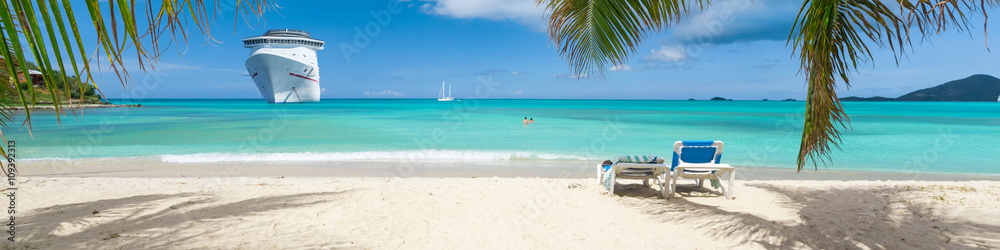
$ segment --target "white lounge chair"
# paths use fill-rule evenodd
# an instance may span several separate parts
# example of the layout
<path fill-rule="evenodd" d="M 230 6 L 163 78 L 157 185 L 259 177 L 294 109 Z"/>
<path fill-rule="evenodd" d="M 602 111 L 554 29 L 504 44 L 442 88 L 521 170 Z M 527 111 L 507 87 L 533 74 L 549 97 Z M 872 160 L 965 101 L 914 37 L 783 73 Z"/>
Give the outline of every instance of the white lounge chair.
<path fill-rule="evenodd" d="M 733 195 L 733 183 L 735 179 L 735 168 L 727 164 L 720 164 L 724 144 L 720 141 L 677 141 L 674 145 L 674 150 L 671 168 L 670 194 L 666 198 L 672 198 L 676 190 L 676 186 L 679 179 L 695 179 L 698 186 L 703 187 L 705 179 L 713 183 L 713 185 L 721 190 L 726 199 L 732 199 Z M 720 177 L 728 173 L 728 179 L 727 186 L 722 186 Z"/>
<path fill-rule="evenodd" d="M 609 195 L 613 195 L 617 179 L 624 179 L 643 180 L 643 185 L 648 187 L 650 178 L 655 180 L 660 189 L 662 197 L 666 197 L 668 193 L 667 188 L 669 181 L 669 172 L 670 167 L 658 160 L 660 158 L 653 156 L 619 156 L 610 167 L 606 168 L 603 164 L 598 165 L 598 181 L 606 186 Z"/>

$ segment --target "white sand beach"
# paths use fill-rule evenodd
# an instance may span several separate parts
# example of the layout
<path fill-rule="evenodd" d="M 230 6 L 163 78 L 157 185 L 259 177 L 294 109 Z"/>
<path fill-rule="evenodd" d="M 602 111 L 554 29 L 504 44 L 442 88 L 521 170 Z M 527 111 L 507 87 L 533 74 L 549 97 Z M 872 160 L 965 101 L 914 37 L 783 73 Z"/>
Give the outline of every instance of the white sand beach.
<path fill-rule="evenodd" d="M 204 248 L 211 249 L 348 248 L 394 249 L 399 248 L 569 248 L 600 249 L 624 248 L 711 249 L 728 248 L 895 249 L 916 248 L 933 249 L 1000 248 L 1000 181 L 737 181 L 735 200 L 722 199 L 717 192 L 682 184 L 675 199 L 661 199 L 657 191 L 634 182 L 619 183 L 617 196 L 607 196 L 595 179 L 543 178 L 458 178 L 273 177 L 179 178 L 25 177 L 17 192 L 17 243 L 5 242 L 5 248 L 70 249 Z"/>
<path fill-rule="evenodd" d="M 997 26 L 1000 1 L 793 1 L 773 0 L 681 1 L 432 0 L 342 1 L 0 1 L 4 53 L 0 58 L 0 143 L 7 177 L 0 198 L 8 204 L 0 250 L 67 249 L 446 249 L 781 249 L 1000 249 L 1000 77 Z"/>

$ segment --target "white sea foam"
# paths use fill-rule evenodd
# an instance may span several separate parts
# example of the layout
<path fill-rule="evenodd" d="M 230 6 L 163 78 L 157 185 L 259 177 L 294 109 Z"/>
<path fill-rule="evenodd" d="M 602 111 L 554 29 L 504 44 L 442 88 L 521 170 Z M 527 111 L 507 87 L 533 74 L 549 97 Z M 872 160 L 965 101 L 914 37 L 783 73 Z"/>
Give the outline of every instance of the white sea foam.
<path fill-rule="evenodd" d="M 371 160 L 436 161 L 497 161 L 530 160 L 540 159 L 545 160 L 594 160 L 596 159 L 580 156 L 535 153 L 525 152 L 459 151 L 453 150 L 421 150 L 417 151 L 380 151 L 316 153 L 312 152 L 290 153 L 269 153 L 247 154 L 213 153 L 182 155 L 159 155 L 162 161 L 168 163 L 200 163 L 223 162 L 325 162 Z"/>

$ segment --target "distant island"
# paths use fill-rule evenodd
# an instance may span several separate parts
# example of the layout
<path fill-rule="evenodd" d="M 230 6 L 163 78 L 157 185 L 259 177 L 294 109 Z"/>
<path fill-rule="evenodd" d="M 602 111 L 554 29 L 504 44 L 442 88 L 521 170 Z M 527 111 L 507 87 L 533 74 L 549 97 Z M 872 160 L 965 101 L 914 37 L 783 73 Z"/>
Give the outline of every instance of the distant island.
<path fill-rule="evenodd" d="M 851 97 L 840 98 L 841 101 L 893 101 L 897 99 L 895 98 L 891 98 L 879 96 L 869 97 L 863 97 L 849 96 Z"/>
<path fill-rule="evenodd" d="M 732 101 L 732 99 L 729 99 L 721 97 L 714 97 L 709 100 L 714 101 Z"/>
<path fill-rule="evenodd" d="M 897 98 L 882 97 L 878 96 L 865 98 L 855 96 L 840 98 L 841 101 L 940 101 L 963 102 L 995 102 L 1000 101 L 1000 79 L 989 75 L 981 74 L 976 74 L 963 79 L 955 80 L 933 87 L 919 90 L 903 95 Z"/>

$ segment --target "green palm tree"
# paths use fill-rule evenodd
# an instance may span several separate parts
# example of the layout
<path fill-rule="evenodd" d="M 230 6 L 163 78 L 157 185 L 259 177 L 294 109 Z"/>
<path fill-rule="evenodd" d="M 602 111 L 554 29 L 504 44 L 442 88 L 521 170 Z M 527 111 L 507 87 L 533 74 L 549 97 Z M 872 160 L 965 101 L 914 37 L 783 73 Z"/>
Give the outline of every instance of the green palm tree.
<path fill-rule="evenodd" d="M 138 6 L 135 0 L 112 0 L 102 4 L 95 0 L 77 1 L 63 0 L 0 0 L 0 40 L 0 53 L 2 64 L 0 70 L 0 106 L 0 126 L 7 127 L 13 116 L 12 106 L 22 106 L 26 117 L 24 124 L 30 129 L 31 107 L 35 105 L 35 89 L 31 87 L 31 78 L 20 79 L 15 72 L 28 72 L 29 58 L 34 60 L 42 72 L 67 72 L 60 81 L 53 81 L 54 74 L 44 74 L 45 84 L 51 95 L 58 119 L 65 114 L 62 105 L 63 100 L 71 100 L 70 84 L 78 84 L 80 99 L 88 88 L 95 87 L 91 64 L 105 65 L 113 71 L 124 87 L 130 80 L 130 74 L 126 67 L 126 54 L 134 52 L 137 60 L 128 63 L 138 65 L 139 70 L 153 69 L 159 57 L 167 48 L 187 42 L 188 31 L 185 27 L 193 23 L 199 32 L 211 40 L 210 27 L 217 14 L 228 12 L 238 15 L 233 25 L 241 17 L 258 17 L 271 8 L 265 0 L 218 1 L 187 0 L 139 1 Z M 73 8 L 86 7 L 98 38 L 96 43 L 90 44 L 83 42 Z M 55 92 L 60 87 L 68 91 L 64 93 Z M 64 68 L 65 63 L 71 65 L 71 72 Z M 65 86 L 53 86 L 54 82 L 61 82 Z M 86 46 L 95 46 L 96 50 L 87 50 Z M 96 53 L 96 57 L 88 57 L 88 53 Z M 7 150 L 0 150 L 5 157 Z M 79 79 L 73 83 L 69 79 Z"/>
<path fill-rule="evenodd" d="M 807 79 L 807 91 L 804 127 L 797 162 L 798 171 L 802 170 L 807 160 L 812 161 L 815 167 L 818 161 L 827 161 L 831 147 L 839 147 L 841 129 L 847 128 L 849 121 L 835 91 L 839 81 L 849 88 L 851 71 L 856 71 L 858 60 L 874 60 L 868 46 L 889 47 L 896 55 L 896 61 L 910 43 L 910 30 L 919 31 L 919 36 L 942 31 L 948 28 L 963 30 L 968 28 L 968 13 L 986 16 L 986 9 L 997 6 L 998 0 L 897 0 L 899 9 L 891 8 L 876 0 L 804 0 L 794 24 L 790 29 L 789 42 L 799 55 L 802 69 Z M 576 75 L 604 76 L 609 65 L 624 65 L 630 55 L 635 54 L 640 43 L 649 34 L 660 31 L 689 15 L 691 9 L 707 7 L 711 0 L 538 0 L 538 5 L 546 7 L 549 21 L 548 33 Z"/>

